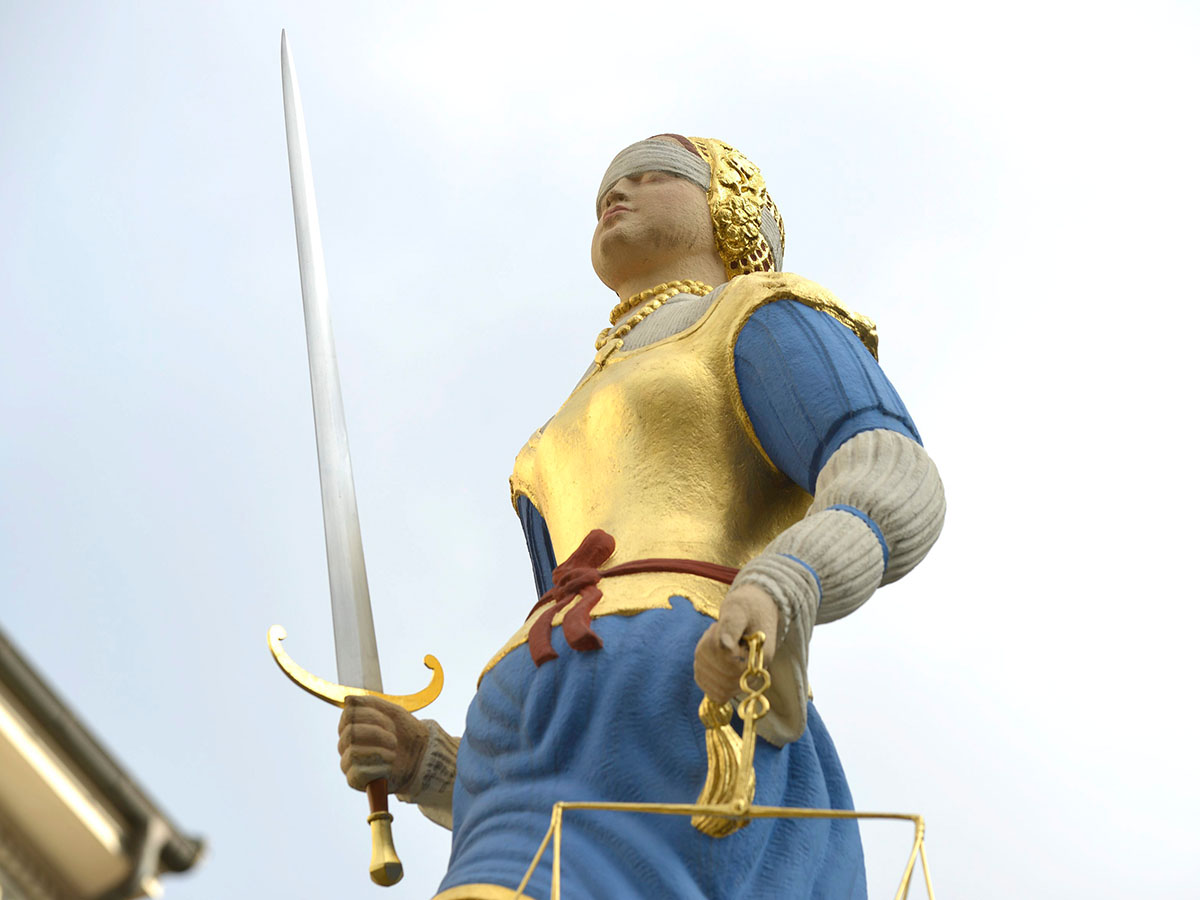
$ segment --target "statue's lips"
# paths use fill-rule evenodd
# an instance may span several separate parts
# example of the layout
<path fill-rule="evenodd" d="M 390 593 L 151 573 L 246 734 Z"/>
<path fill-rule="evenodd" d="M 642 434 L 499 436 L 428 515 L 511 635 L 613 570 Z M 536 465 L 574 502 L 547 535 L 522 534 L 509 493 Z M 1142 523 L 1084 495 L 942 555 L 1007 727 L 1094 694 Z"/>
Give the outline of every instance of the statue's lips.
<path fill-rule="evenodd" d="M 606 210 L 602 217 L 602 223 L 607 221 L 618 212 L 625 212 L 630 210 L 626 207 L 621 205 L 615 205 Z"/>

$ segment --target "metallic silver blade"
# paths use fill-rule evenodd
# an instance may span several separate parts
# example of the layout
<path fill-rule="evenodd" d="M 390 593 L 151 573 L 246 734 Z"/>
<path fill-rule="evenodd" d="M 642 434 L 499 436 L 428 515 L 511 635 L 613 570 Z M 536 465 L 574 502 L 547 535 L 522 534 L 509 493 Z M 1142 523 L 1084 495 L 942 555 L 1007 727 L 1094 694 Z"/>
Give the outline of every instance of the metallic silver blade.
<path fill-rule="evenodd" d="M 284 110 L 315 425 L 338 675 L 341 684 L 383 691 L 365 567 L 347 434 L 328 304 L 328 290 L 304 119 L 293 61 L 284 31 L 281 48 Z"/>

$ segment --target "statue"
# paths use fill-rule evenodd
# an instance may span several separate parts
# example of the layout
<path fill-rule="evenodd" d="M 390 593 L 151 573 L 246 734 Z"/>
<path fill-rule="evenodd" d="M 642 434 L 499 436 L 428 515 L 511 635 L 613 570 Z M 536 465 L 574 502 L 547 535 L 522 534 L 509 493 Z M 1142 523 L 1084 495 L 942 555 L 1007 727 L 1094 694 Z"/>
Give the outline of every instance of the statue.
<path fill-rule="evenodd" d="M 591 263 L 618 299 L 584 376 L 555 415 L 520 449 L 511 481 L 512 499 L 529 547 L 538 603 L 484 669 L 461 739 L 377 697 L 347 697 L 338 735 L 342 769 L 354 789 L 384 777 L 390 791 L 454 833 L 450 863 L 437 900 L 512 898 L 543 836 L 551 807 L 559 799 L 693 802 L 705 780 L 705 733 L 696 711 L 704 695 L 719 704 L 735 695 L 746 661 L 745 637 L 760 631 L 771 682 L 754 763 L 759 799 L 780 806 L 854 808 L 834 744 L 811 699 L 806 665 L 813 626 L 853 613 L 880 586 L 900 578 L 923 558 L 940 532 L 945 508 L 940 479 L 899 396 L 877 365 L 875 325 L 814 283 L 782 271 L 784 225 L 757 167 L 722 141 L 665 134 L 634 144 L 614 157 L 597 195 Z M 580 813 L 562 871 L 564 897 L 866 897 L 862 849 L 855 820 L 762 820 L 719 840 L 699 832 L 686 818 Z M 526 889 L 532 897 L 548 897 L 548 866 L 542 863 Z"/>

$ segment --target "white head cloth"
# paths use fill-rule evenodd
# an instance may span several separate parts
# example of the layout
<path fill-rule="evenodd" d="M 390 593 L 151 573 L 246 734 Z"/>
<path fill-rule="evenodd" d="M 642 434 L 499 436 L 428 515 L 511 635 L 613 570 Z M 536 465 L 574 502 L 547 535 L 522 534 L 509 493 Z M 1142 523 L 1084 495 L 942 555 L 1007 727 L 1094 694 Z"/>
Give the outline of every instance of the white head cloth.
<path fill-rule="evenodd" d="M 596 201 L 596 211 L 598 217 L 603 198 L 621 178 L 634 176 L 650 171 L 660 171 L 692 181 L 707 192 L 711 177 L 709 164 L 673 139 L 647 139 L 634 144 L 619 152 L 610 164 L 603 177 Z"/>

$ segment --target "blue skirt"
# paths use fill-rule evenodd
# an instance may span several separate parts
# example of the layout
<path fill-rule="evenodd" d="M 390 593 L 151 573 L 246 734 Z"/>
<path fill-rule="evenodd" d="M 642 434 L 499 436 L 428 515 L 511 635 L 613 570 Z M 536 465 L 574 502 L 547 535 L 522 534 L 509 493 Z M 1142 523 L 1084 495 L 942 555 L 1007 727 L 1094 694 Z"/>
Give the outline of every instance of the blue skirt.
<path fill-rule="evenodd" d="M 440 890 L 471 883 L 516 888 L 550 825 L 551 806 L 558 801 L 695 802 L 704 784 L 707 766 L 704 729 L 696 714 L 702 696 L 692 677 L 694 645 L 713 620 L 696 612 L 686 599 L 674 597 L 672 610 L 649 610 L 632 617 L 612 615 L 592 621 L 605 646 L 589 653 L 571 650 L 556 627 L 552 640 L 559 657 L 535 668 L 525 645 L 511 651 L 484 677 L 469 710 L 459 754 L 453 802 L 454 827 L 450 865 Z M 565 812 L 562 845 L 562 900 L 645 898 L 680 900 L 734 900 L 738 898 L 866 898 L 865 872 L 856 820 L 758 820 L 725 838 L 713 839 L 694 829 L 687 816 L 573 810 Z M 832 741 L 811 701 L 803 738 L 780 749 L 760 739 L 755 752 L 758 805 L 853 809 L 851 795 Z M 525 893 L 541 900 L 550 894 L 551 848 L 546 851 Z"/>

